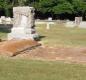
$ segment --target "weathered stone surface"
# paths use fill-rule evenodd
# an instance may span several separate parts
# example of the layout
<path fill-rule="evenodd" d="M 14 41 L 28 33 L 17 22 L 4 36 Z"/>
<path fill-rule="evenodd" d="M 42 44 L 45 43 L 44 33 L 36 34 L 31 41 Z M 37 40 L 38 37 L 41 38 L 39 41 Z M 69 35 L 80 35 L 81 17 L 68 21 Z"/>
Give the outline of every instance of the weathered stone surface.
<path fill-rule="evenodd" d="M 32 7 L 15 7 L 13 8 L 14 20 L 13 27 L 10 34 L 8 34 L 8 40 L 15 38 L 16 39 L 35 39 L 33 38 L 38 37 L 38 33 L 37 35 L 36 31 L 34 27 L 36 27 L 33 25 L 35 25 L 34 21 L 35 23 L 34 14 L 34 8 Z"/>
<path fill-rule="evenodd" d="M 82 21 L 82 17 L 75 17 L 75 25 L 78 26 L 79 26 Z"/>
<path fill-rule="evenodd" d="M 5 22 L 7 23 L 5 24 L 12 24 L 12 21 L 10 17 L 6 18 Z"/>

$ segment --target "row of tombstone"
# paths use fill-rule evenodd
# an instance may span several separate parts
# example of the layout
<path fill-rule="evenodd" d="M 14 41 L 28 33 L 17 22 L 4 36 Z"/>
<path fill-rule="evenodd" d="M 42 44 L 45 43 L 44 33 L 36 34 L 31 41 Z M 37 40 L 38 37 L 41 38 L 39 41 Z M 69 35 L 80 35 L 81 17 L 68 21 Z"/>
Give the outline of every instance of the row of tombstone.
<path fill-rule="evenodd" d="M 82 17 L 75 17 L 75 21 L 71 21 L 67 20 L 65 26 L 68 27 L 75 27 L 86 28 L 86 22 L 84 21 L 82 21 Z M 13 24 L 14 23 L 12 18 L 3 16 L 1 16 L 0 20 L 0 24 Z M 53 21 L 51 16 L 50 18 L 49 16 L 47 24 L 47 28 L 49 28 L 49 25 L 53 23 L 53 24 L 55 23 L 51 21 Z"/>
<path fill-rule="evenodd" d="M 0 24 L 12 24 L 13 23 L 12 18 L 3 16 L 1 16 L 0 19 Z"/>
<path fill-rule="evenodd" d="M 0 19 L 0 24 L 13 24 L 13 18 L 9 17 L 1 16 Z M 48 21 L 52 21 L 52 17 L 50 17 L 49 16 Z"/>
<path fill-rule="evenodd" d="M 75 17 L 75 21 L 70 21 L 68 20 L 65 25 L 67 27 L 77 27 L 82 28 L 86 28 L 86 21 L 82 21 L 82 17 Z"/>

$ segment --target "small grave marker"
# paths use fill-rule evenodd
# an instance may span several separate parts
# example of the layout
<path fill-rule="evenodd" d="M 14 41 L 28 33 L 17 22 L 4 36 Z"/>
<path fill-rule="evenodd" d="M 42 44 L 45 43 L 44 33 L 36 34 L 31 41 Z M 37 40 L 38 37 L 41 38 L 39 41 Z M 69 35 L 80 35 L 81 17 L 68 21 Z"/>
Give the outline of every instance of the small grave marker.
<path fill-rule="evenodd" d="M 75 17 L 75 25 L 78 26 L 79 26 L 82 21 L 82 17 Z"/>

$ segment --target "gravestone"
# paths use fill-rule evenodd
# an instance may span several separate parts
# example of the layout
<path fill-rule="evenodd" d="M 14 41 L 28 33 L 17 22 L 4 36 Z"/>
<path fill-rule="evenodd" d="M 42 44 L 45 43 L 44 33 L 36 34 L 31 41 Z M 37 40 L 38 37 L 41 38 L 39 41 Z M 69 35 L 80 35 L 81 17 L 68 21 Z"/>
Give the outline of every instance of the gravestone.
<path fill-rule="evenodd" d="M 1 20 L 2 24 L 6 24 L 5 18 L 6 20 L 5 16 L 1 16 Z"/>
<path fill-rule="evenodd" d="M 2 21 L 0 17 L 0 24 L 2 24 Z"/>
<path fill-rule="evenodd" d="M 50 17 L 49 16 L 48 21 L 52 21 L 52 17 Z"/>
<path fill-rule="evenodd" d="M 47 25 L 46 29 L 49 30 L 50 29 L 50 25 L 52 25 L 53 24 L 54 26 L 54 22 L 50 22 L 52 21 L 48 22 L 47 21 Z"/>
<path fill-rule="evenodd" d="M 75 25 L 78 26 L 79 26 L 82 21 L 82 17 L 75 17 Z"/>
<path fill-rule="evenodd" d="M 11 24 L 12 22 L 11 18 L 9 17 L 7 17 L 5 21 L 6 21 L 6 24 Z"/>
<path fill-rule="evenodd" d="M 50 25 L 55 23 L 53 21 L 51 16 L 50 18 L 49 16 L 47 23 L 46 29 L 49 30 L 50 29 Z"/>
<path fill-rule="evenodd" d="M 8 40 L 13 39 L 31 39 L 34 40 L 37 36 L 38 38 L 38 34 L 36 32 L 35 27 L 34 23 L 35 25 L 34 21 L 35 23 L 34 14 L 34 8 L 32 7 L 14 7 L 13 10 L 14 19 L 13 28 L 11 29 L 11 33 L 8 34 Z"/>

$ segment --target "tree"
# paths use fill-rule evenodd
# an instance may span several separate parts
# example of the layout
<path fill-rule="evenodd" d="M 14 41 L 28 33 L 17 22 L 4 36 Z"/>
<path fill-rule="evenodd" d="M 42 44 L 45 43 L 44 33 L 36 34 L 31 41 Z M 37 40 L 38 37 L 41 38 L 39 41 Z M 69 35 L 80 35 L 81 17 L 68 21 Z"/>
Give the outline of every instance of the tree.
<path fill-rule="evenodd" d="M 48 13 L 55 15 L 59 15 L 63 14 L 61 15 L 67 14 L 71 15 L 82 16 L 86 14 L 86 0 L 34 0 L 35 2 L 36 3 L 32 5 L 36 8 L 37 11 L 46 15 Z"/>
<path fill-rule="evenodd" d="M 11 5 L 10 0 L 0 0 L 0 9 L 4 11 L 6 16 L 10 16 L 9 10 L 12 6 L 12 3 Z"/>
<path fill-rule="evenodd" d="M 69 2 L 65 2 L 61 4 L 59 4 L 53 7 L 53 10 L 55 14 L 64 14 L 65 13 L 72 14 L 74 10 L 73 11 L 73 7 Z"/>
<path fill-rule="evenodd" d="M 72 14 L 73 12 L 73 7 L 71 3 L 66 0 L 38 0 L 40 1 L 35 1 L 35 5 L 34 6 L 38 12 L 40 12 L 44 14 L 47 14 L 52 16 L 56 14 L 56 15 L 61 14 L 66 14 L 64 13 Z"/>
<path fill-rule="evenodd" d="M 56 15 L 56 16 L 60 16 L 58 15 L 62 16 L 65 15 L 63 16 L 67 15 L 68 17 L 68 15 L 77 16 L 83 16 L 85 19 L 86 13 L 86 0 L 0 0 L 0 10 L 3 10 L 4 11 L 6 16 L 10 16 L 10 9 L 11 11 L 13 7 L 16 6 L 31 6 L 35 7 L 36 15 L 39 16 L 40 14 L 41 18 L 43 14 L 44 16 L 42 17 L 46 16 L 45 17 L 53 16 L 52 17 Z"/>
<path fill-rule="evenodd" d="M 26 1 L 27 0 L 18 0 L 19 7 L 20 6 L 24 6 Z"/>

